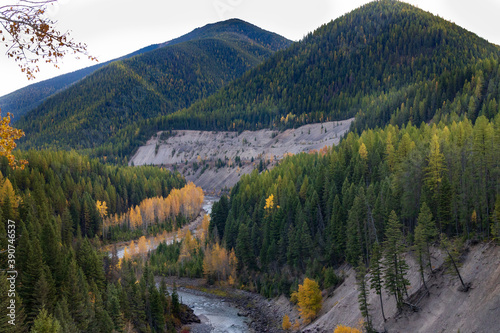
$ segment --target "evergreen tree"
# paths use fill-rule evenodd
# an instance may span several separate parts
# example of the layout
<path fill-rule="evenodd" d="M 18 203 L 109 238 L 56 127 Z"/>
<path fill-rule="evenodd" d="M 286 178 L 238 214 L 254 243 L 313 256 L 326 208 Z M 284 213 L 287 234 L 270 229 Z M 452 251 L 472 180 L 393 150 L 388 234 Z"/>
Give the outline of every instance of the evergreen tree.
<path fill-rule="evenodd" d="M 58 320 L 61 326 L 61 333 L 73 333 L 78 331 L 78 329 L 72 318 L 68 308 L 68 304 L 66 300 L 66 297 L 62 296 L 60 300 L 56 304 L 54 312 L 54 318 Z"/>
<path fill-rule="evenodd" d="M 384 281 L 386 290 L 390 293 L 394 295 L 398 309 L 401 309 L 403 304 L 403 295 L 406 291 L 406 287 L 410 284 L 405 277 L 408 267 L 403 257 L 405 250 L 403 235 L 401 231 L 401 224 L 395 212 L 391 211 L 387 224 L 386 231 L 386 239 L 383 244 L 385 252 L 384 255 Z"/>
<path fill-rule="evenodd" d="M 245 223 L 240 224 L 236 245 L 236 254 L 240 262 L 242 262 L 247 268 L 254 269 L 254 259 L 253 250 L 251 246 L 251 240 L 248 228 Z"/>
<path fill-rule="evenodd" d="M 414 234 L 415 242 L 415 249 L 417 254 L 417 258 L 419 265 L 419 269 L 424 286 L 427 291 L 427 286 L 425 282 L 424 271 L 427 265 L 432 273 L 431 257 L 430 252 L 430 243 L 434 240 L 437 235 L 435 224 L 432 220 L 432 213 L 424 201 L 421 208 Z"/>
<path fill-rule="evenodd" d="M 370 305 L 368 299 L 369 290 L 366 277 L 366 269 L 363 258 L 360 256 L 358 261 L 358 265 L 356 269 L 356 276 L 358 291 L 358 300 L 359 308 L 363 317 L 365 318 L 365 328 L 368 333 L 373 332 L 372 322 L 372 318 L 370 314 Z"/>
<path fill-rule="evenodd" d="M 114 324 L 114 329 L 118 331 L 122 330 L 124 325 L 122 312 L 121 311 L 121 307 L 120 303 L 119 292 L 117 288 L 114 283 L 109 283 L 107 291 L 107 304 L 106 308 Z"/>
<path fill-rule="evenodd" d="M 380 302 L 382 315 L 385 323 L 386 319 L 383 305 L 382 294 L 382 290 L 384 282 L 383 281 L 383 264 L 382 266 L 383 258 L 383 253 L 379 243 L 375 242 L 373 246 L 370 261 L 370 271 L 371 275 L 370 282 L 370 287 L 375 290 L 376 294 L 379 295 Z"/>
<path fill-rule="evenodd" d="M 35 320 L 32 328 L 30 332 L 35 333 L 61 333 L 61 326 L 58 320 L 54 318 L 51 314 L 48 313 L 46 309 L 42 308 Z"/>
<path fill-rule="evenodd" d="M 176 284 L 174 282 L 174 284 L 171 296 L 172 308 L 172 313 L 173 315 L 178 317 L 180 313 L 180 305 L 179 296 L 178 296 Z"/>
<path fill-rule="evenodd" d="M 444 161 L 444 156 L 440 149 L 439 137 L 435 134 L 431 137 L 430 147 L 430 151 L 428 157 L 428 165 L 426 169 L 426 183 L 427 187 L 431 194 L 431 199 L 433 204 L 435 215 L 436 216 L 439 201 L 440 197 L 440 186 L 442 182 L 443 174 L 446 170 L 446 167 Z M 440 230 L 442 230 L 441 220 L 440 222 Z"/>

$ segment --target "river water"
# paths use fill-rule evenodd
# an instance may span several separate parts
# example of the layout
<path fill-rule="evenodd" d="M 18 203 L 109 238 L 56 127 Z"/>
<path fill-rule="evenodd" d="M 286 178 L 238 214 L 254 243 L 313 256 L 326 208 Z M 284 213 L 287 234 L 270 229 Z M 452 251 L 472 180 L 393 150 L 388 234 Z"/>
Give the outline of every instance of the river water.
<path fill-rule="evenodd" d="M 192 324 L 192 333 L 203 333 L 207 332 L 222 333 L 245 333 L 250 332 L 248 322 L 249 318 L 238 315 L 238 310 L 229 303 L 217 297 L 205 294 L 204 293 L 183 288 L 178 288 L 178 294 L 182 303 L 192 308 L 194 312 L 201 320 L 202 324 Z M 214 202 L 218 201 L 219 197 L 205 196 L 202 210 L 207 214 L 211 213 Z M 122 259 L 124 252 L 124 245 L 118 248 L 118 257 Z M 150 250 L 154 250 L 158 245 L 151 242 Z M 166 242 L 171 243 L 172 239 Z"/>
<path fill-rule="evenodd" d="M 179 288 L 178 294 L 182 303 L 188 305 L 200 319 L 203 325 L 196 324 L 192 325 L 192 333 L 201 332 L 232 333 L 243 333 L 250 332 L 248 324 L 249 318 L 240 316 L 238 316 L 238 310 L 229 303 L 219 298 L 209 296 L 205 296 L 201 293 L 196 291 L 190 291 L 189 289 Z"/>
<path fill-rule="evenodd" d="M 202 213 L 204 210 L 205 214 L 211 214 L 213 204 L 219 199 L 218 197 L 210 196 L 204 196 L 204 201 L 202 205 Z M 151 242 L 149 243 L 148 244 L 148 250 L 154 250 L 159 244 L 155 243 L 154 240 L 154 236 L 148 236 L 146 240 Z M 122 245 L 117 247 L 117 255 L 119 259 L 123 258 L 125 246 Z M 167 244 L 171 244 L 173 242 L 173 238 L 166 240 Z M 137 248 L 137 243 L 136 246 Z"/>

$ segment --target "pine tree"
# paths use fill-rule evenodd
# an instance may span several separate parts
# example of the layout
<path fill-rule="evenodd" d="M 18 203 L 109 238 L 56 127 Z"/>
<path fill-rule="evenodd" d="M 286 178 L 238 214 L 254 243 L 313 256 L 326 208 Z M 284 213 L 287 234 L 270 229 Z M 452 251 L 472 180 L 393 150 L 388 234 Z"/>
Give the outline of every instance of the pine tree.
<path fill-rule="evenodd" d="M 428 265 L 430 271 L 432 272 L 431 258 L 430 251 L 430 243 L 434 240 L 437 235 L 437 232 L 435 224 L 432 220 L 432 214 L 425 202 L 422 205 L 417 221 L 417 226 L 414 233 L 415 241 L 415 249 L 417 253 L 417 258 L 419 265 L 419 269 L 424 286 L 427 291 L 427 286 L 425 282 L 424 271 L 426 266 Z"/>
<path fill-rule="evenodd" d="M 65 208 L 62 215 L 61 220 L 62 218 L 61 229 L 61 237 L 63 244 L 67 246 L 70 245 L 73 239 L 73 221 L 71 215 L 71 214 L 68 208 Z"/>
<path fill-rule="evenodd" d="M 61 326 L 58 320 L 54 318 L 51 314 L 49 315 L 46 309 L 42 308 L 38 315 L 34 321 L 34 324 L 30 332 L 33 333 L 61 333 Z"/>
<path fill-rule="evenodd" d="M 180 304 L 179 297 L 177 291 L 177 287 L 175 283 L 174 284 L 171 296 L 172 302 L 172 313 L 173 315 L 178 317 L 180 313 Z"/>
<path fill-rule="evenodd" d="M 119 292 L 117 288 L 114 283 L 109 283 L 107 291 L 107 304 L 106 308 L 114 324 L 114 330 L 121 331 L 124 325 L 119 296 Z"/>
<path fill-rule="evenodd" d="M 370 305 L 368 301 L 369 290 L 366 278 L 366 268 L 362 257 L 360 256 L 358 260 L 358 265 L 356 269 L 356 276 L 358 291 L 358 300 L 359 308 L 363 317 L 365 318 L 365 328 L 368 333 L 373 331 L 372 323 L 372 319 L 370 313 Z"/>
<path fill-rule="evenodd" d="M 77 332 L 78 330 L 69 311 L 67 302 L 66 297 L 62 296 L 60 300 L 57 302 L 54 313 L 54 317 L 58 320 L 61 326 L 61 333 L 70 333 Z"/>
<path fill-rule="evenodd" d="M 160 293 L 154 284 L 150 288 L 149 292 L 151 308 L 152 328 L 158 332 L 163 332 L 165 325 L 165 318 L 164 314 L 165 310 L 162 302 Z"/>
<path fill-rule="evenodd" d="M 430 145 L 430 151 L 428 157 L 428 165 L 426 169 L 425 183 L 431 194 L 431 198 L 434 206 L 435 207 L 434 212 L 437 213 L 437 208 L 440 197 L 439 193 L 440 187 L 442 180 L 443 175 L 446 170 L 446 167 L 444 161 L 444 155 L 441 153 L 439 139 L 437 135 L 438 134 L 434 134 L 431 140 Z M 440 224 L 440 230 L 442 227 Z"/>
<path fill-rule="evenodd" d="M 382 257 L 383 255 L 382 250 L 379 243 L 375 242 L 372 248 L 372 254 L 370 260 L 370 271 L 371 275 L 370 282 L 370 287 L 375 290 L 376 294 L 379 295 L 380 302 L 382 315 L 385 323 L 386 319 L 384 311 L 382 296 L 383 280 L 383 267 L 382 263 L 383 259 Z"/>
<path fill-rule="evenodd" d="M 243 263 L 247 268 L 254 269 L 254 259 L 253 250 L 251 246 L 251 242 L 250 235 L 248 228 L 245 223 L 240 224 L 236 245 L 236 254 L 242 264 Z"/>
<path fill-rule="evenodd" d="M 395 212 L 391 211 L 386 228 L 386 239 L 384 242 L 384 247 L 385 253 L 383 263 L 384 261 L 384 277 L 385 287 L 388 292 L 394 295 L 398 309 L 401 309 L 403 302 L 403 295 L 406 291 L 406 287 L 410 284 L 405 277 L 408 267 L 403 257 L 405 250 L 403 239 L 403 235 L 401 231 L 401 224 Z"/>
<path fill-rule="evenodd" d="M 7 275 L 2 271 L 0 271 L 0 292 L 2 296 L 0 299 L 0 332 L 8 332 L 12 325 L 7 322 L 11 319 L 8 316 L 10 311 L 8 307 L 10 306 L 10 302 L 11 298 L 7 297 L 9 288 L 9 284 L 7 279 Z"/>

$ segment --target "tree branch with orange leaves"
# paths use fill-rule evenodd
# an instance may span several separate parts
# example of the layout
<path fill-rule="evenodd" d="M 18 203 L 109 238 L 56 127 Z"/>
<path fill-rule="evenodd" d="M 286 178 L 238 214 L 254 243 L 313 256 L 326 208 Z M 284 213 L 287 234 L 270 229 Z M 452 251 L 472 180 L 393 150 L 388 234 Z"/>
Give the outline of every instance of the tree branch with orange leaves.
<path fill-rule="evenodd" d="M 69 53 L 82 54 L 93 60 L 97 59 L 87 54 L 87 45 L 75 42 L 70 36 L 70 31 L 62 32 L 55 28 L 57 22 L 49 18 L 46 14 L 47 6 L 57 3 L 57 0 L 21 0 L 14 4 L 0 6 L 0 40 L 7 49 L 6 56 L 19 63 L 21 70 L 29 79 L 33 79 L 39 71 L 38 64 L 40 60 L 50 63 L 57 67 L 59 60 Z"/>

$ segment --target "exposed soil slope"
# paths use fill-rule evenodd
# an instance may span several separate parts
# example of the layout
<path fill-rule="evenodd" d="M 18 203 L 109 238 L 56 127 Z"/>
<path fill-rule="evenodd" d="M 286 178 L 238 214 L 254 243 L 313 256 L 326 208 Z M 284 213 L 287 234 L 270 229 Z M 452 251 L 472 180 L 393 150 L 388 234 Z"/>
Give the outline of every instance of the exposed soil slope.
<path fill-rule="evenodd" d="M 135 165 L 161 165 L 172 169 L 176 168 L 190 181 L 201 187 L 207 192 L 217 192 L 226 187 L 230 188 L 240 179 L 241 175 L 250 173 L 254 169 L 258 167 L 261 161 L 271 167 L 287 153 L 295 154 L 334 145 L 338 143 L 343 135 L 347 132 L 353 119 L 348 119 L 343 121 L 312 124 L 280 132 L 269 130 L 234 132 L 215 132 L 184 130 L 173 132 L 159 132 L 137 151 L 129 163 Z"/>
<path fill-rule="evenodd" d="M 463 265 L 460 271 L 466 283 L 472 283 L 472 289 L 465 293 L 458 290 L 460 285 L 459 279 L 446 273 L 441 266 L 444 259 L 440 251 L 434 251 L 433 262 L 437 268 L 428 283 L 430 295 L 425 297 L 418 271 L 418 266 L 412 254 L 407 255 L 407 260 L 410 266 L 410 271 L 408 277 L 411 283 L 411 287 L 408 291 L 411 303 L 418 306 L 418 312 L 414 312 L 408 307 L 401 313 L 397 313 L 394 298 L 383 292 L 383 298 L 385 314 L 388 320 L 384 323 L 381 315 L 379 298 L 373 291 L 370 295 L 371 313 L 373 317 L 374 327 L 380 332 L 386 331 L 390 333 L 403 332 L 448 332 L 452 333 L 461 332 L 500 332 L 500 247 L 489 243 L 476 245 L 470 247 L 464 257 Z M 358 306 L 357 298 L 358 294 L 355 282 L 355 271 L 351 268 L 345 267 L 346 278 L 343 284 L 334 291 L 332 296 L 325 300 L 319 318 L 303 329 L 303 332 L 332 332 L 337 325 L 357 326 L 362 318 Z"/>

